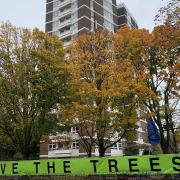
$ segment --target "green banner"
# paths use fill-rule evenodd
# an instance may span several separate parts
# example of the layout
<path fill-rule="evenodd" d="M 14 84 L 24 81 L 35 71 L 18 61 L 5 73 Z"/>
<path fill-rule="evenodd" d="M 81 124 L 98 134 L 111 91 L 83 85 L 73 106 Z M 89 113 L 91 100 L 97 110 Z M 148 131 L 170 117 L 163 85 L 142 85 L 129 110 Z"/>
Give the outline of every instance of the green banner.
<path fill-rule="evenodd" d="M 164 155 L 142 156 L 126 156 L 116 157 L 94 158 L 65 159 L 47 160 L 42 160 L 24 161 L 0 162 L 0 176 L 33 175 L 62 175 L 66 174 L 75 175 L 81 175 L 104 174 L 180 174 L 180 154 L 171 154 L 169 155 Z"/>

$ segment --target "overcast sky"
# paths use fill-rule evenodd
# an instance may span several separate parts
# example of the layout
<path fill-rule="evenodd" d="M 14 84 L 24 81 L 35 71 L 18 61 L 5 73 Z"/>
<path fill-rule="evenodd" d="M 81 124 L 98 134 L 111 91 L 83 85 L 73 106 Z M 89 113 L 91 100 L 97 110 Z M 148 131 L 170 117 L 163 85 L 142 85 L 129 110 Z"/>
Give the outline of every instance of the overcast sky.
<path fill-rule="evenodd" d="M 9 21 L 14 25 L 22 27 L 32 28 L 37 27 L 43 30 L 44 30 L 45 18 L 45 0 L 0 0 L 0 22 L 5 21 Z M 131 13 L 136 19 L 140 27 L 146 28 L 150 30 L 152 30 L 152 29 L 154 25 L 154 18 L 157 13 L 159 8 L 163 6 L 167 0 L 161 1 L 163 0 L 117 0 L 119 4 L 119 2 L 124 2 L 127 6 Z"/>

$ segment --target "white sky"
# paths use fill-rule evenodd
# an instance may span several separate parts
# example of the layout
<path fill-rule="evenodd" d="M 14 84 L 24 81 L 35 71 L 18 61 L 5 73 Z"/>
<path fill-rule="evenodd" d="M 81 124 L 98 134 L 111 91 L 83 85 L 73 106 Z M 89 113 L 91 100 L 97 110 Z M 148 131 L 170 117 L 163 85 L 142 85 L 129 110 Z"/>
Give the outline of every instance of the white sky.
<path fill-rule="evenodd" d="M 22 27 L 32 28 L 37 27 L 43 30 L 44 30 L 45 18 L 45 0 L 0 0 L 0 22 L 7 21 L 9 21 L 14 25 Z M 163 6 L 167 0 L 117 0 L 119 4 L 119 2 L 124 2 L 127 6 L 131 13 L 136 19 L 141 29 L 142 27 L 151 30 L 154 26 L 154 18 L 157 13 L 159 8 Z"/>
<path fill-rule="evenodd" d="M 117 0 L 118 3 L 123 2 L 124 2 L 131 13 L 135 18 L 137 21 L 140 28 L 145 28 L 151 30 L 152 30 L 155 24 L 154 22 L 155 16 L 156 15 L 158 14 L 158 10 L 163 6 L 166 5 L 167 1 L 168 0 Z"/>

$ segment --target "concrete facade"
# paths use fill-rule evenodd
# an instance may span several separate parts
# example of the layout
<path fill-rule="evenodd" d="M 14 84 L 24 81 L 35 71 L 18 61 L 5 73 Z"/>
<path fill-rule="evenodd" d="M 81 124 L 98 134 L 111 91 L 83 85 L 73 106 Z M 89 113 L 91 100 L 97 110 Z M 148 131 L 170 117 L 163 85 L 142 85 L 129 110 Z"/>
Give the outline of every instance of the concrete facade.
<path fill-rule="evenodd" d="M 64 47 L 70 44 L 76 36 L 88 32 L 93 32 L 99 29 L 107 29 L 110 31 L 115 32 L 119 28 L 123 26 L 127 26 L 133 28 L 138 28 L 136 21 L 130 13 L 127 8 L 124 4 L 117 5 L 116 0 L 46 0 L 46 23 L 45 30 L 50 34 L 57 35 L 64 43 Z"/>
<path fill-rule="evenodd" d="M 40 147 L 40 158 L 42 159 L 53 158 L 74 157 L 87 157 L 87 153 L 84 147 L 81 139 L 79 135 L 80 134 L 77 128 L 73 127 L 72 127 L 70 131 L 65 131 L 62 133 L 57 133 L 56 136 L 52 135 L 49 136 L 51 143 L 41 142 Z M 146 121 L 140 120 L 137 124 L 138 127 L 133 141 L 129 142 L 127 140 L 123 139 L 119 142 L 114 145 L 110 148 L 106 150 L 106 156 L 118 156 L 127 154 L 126 150 L 129 149 L 136 149 L 137 151 L 135 155 L 142 155 L 144 152 L 149 150 L 149 147 L 147 133 L 147 125 Z M 92 156 L 99 156 L 98 147 L 97 145 L 93 144 L 92 145 Z M 84 131 L 84 136 L 86 136 L 86 134 Z M 112 141 L 113 143 L 113 138 Z"/>

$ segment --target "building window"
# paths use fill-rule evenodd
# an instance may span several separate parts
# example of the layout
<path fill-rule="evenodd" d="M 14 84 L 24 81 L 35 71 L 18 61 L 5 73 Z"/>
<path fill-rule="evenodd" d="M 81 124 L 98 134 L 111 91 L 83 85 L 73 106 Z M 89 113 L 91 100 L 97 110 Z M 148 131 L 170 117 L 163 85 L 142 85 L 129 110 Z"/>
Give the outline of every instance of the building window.
<path fill-rule="evenodd" d="M 71 130 L 72 135 L 73 134 L 77 134 L 78 132 L 78 128 L 76 127 L 72 127 Z"/>
<path fill-rule="evenodd" d="M 105 18 L 110 19 L 108 20 L 113 20 L 113 14 L 112 14 L 109 12 L 105 10 L 104 9 L 104 14 Z"/>
<path fill-rule="evenodd" d="M 72 26 L 67 26 L 63 28 L 60 30 L 60 33 L 64 33 L 68 31 L 70 31 L 71 27 Z"/>
<path fill-rule="evenodd" d="M 58 21 L 54 21 L 53 24 L 53 28 L 57 28 L 60 24 L 60 23 L 59 19 Z"/>
<path fill-rule="evenodd" d="M 58 0 L 57 2 L 56 0 L 53 4 L 54 9 L 55 8 L 59 6 L 60 5 L 60 1 Z"/>
<path fill-rule="evenodd" d="M 122 145 L 121 143 L 117 143 L 115 144 L 110 148 L 116 150 L 117 150 L 121 149 Z"/>
<path fill-rule="evenodd" d="M 58 36 L 59 36 L 59 31 L 56 31 L 52 33 L 53 35 Z"/>
<path fill-rule="evenodd" d="M 79 142 L 77 141 L 73 141 L 72 144 L 72 149 L 79 149 Z"/>
<path fill-rule="evenodd" d="M 138 132 L 138 139 L 142 139 L 142 133 L 140 132 Z"/>
<path fill-rule="evenodd" d="M 103 5 L 105 7 L 109 9 L 112 9 L 112 4 L 113 3 L 109 2 L 109 0 L 104 0 Z"/>
<path fill-rule="evenodd" d="M 56 149 L 56 144 L 54 143 L 50 144 L 49 145 L 49 151 L 57 150 Z"/>
<path fill-rule="evenodd" d="M 60 19 L 60 23 L 62 23 L 66 21 L 71 19 L 71 15 L 66 15 L 68 16 L 64 16 L 64 17 Z"/>
<path fill-rule="evenodd" d="M 114 25 L 108 21 L 106 20 L 104 20 L 104 28 L 105 28 L 113 32 L 114 32 Z"/>
<path fill-rule="evenodd" d="M 58 11 L 60 10 L 56 11 L 53 12 L 53 16 L 54 18 L 59 16 L 60 12 Z"/>
<path fill-rule="evenodd" d="M 66 6 L 59 9 L 61 13 L 71 9 L 71 4 L 70 4 L 66 5 Z"/>
<path fill-rule="evenodd" d="M 71 37 L 70 37 L 63 39 L 64 45 L 65 45 L 71 42 Z M 71 130 L 72 133 L 77 133 L 76 130 Z"/>

